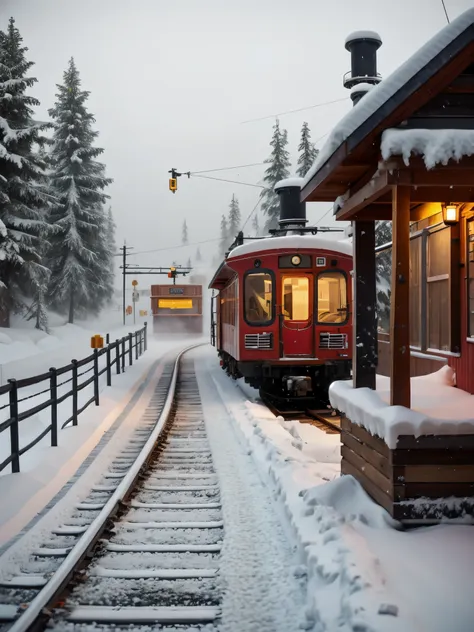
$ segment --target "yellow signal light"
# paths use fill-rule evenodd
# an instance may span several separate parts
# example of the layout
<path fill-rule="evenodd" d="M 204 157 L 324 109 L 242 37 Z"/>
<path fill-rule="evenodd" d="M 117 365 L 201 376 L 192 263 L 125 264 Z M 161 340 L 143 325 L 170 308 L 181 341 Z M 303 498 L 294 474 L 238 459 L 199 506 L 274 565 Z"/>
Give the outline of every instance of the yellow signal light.
<path fill-rule="evenodd" d="M 170 178 L 169 181 L 169 190 L 173 192 L 175 192 L 177 189 L 177 179 L 175 178 Z"/>

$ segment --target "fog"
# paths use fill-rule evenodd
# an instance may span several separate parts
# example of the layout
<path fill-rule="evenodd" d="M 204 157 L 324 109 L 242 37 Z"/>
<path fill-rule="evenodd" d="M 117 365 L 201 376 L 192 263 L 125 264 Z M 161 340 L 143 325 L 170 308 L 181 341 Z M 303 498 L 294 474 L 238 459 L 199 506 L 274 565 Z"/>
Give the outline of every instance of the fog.
<path fill-rule="evenodd" d="M 259 188 L 195 177 L 180 179 L 176 195 L 168 190 L 168 169 L 199 171 L 251 163 L 262 163 L 270 151 L 269 143 L 276 114 L 330 101 L 343 100 L 332 104 L 280 116 L 280 125 L 288 131 L 292 161 L 295 166 L 302 121 L 309 122 L 313 140 L 321 147 L 329 130 L 352 105 L 348 93 L 342 86 L 342 74 L 350 69 L 350 56 L 343 46 L 346 35 L 357 29 L 377 30 L 384 41 L 378 55 L 378 71 L 385 77 L 447 23 L 441 0 L 243 0 L 232 2 L 225 0 L 92 0 L 0 0 L 0 28 L 6 28 L 8 17 L 14 16 L 35 67 L 30 72 L 39 79 L 31 93 L 42 101 L 36 118 L 46 119 L 69 58 L 73 55 L 82 78 L 82 88 L 91 91 L 88 107 L 95 116 L 104 161 L 114 182 L 108 191 L 117 225 L 117 242 L 132 245 L 136 251 L 156 251 L 134 257 L 133 263 L 168 266 L 173 260 L 185 266 L 187 257 L 195 255 L 196 245 L 180 248 L 182 221 L 187 220 L 190 244 L 201 242 L 200 251 L 210 259 L 217 245 L 219 224 L 222 213 L 226 213 L 233 192 L 238 198 L 244 220 L 258 200 Z M 261 183 L 265 165 L 206 174 L 252 184 Z M 309 204 L 308 215 L 311 223 L 334 224 L 328 204 Z M 472 5 L 472 0 L 444 0 L 451 20 Z"/>

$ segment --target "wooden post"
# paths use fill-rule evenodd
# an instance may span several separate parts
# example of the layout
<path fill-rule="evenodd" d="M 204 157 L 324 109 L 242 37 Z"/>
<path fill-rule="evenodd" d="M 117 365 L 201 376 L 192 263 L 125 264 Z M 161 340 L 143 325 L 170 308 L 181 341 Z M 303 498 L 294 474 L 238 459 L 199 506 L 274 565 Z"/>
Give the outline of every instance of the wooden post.
<path fill-rule="evenodd" d="M 391 290 L 390 337 L 391 348 L 390 395 L 390 404 L 410 407 L 410 338 L 409 315 L 409 280 L 410 258 L 410 233 L 409 229 L 410 215 L 410 187 L 402 186 L 394 186 L 392 196 L 392 267 Z"/>
<path fill-rule="evenodd" d="M 56 368 L 50 368 L 50 389 L 51 411 L 51 447 L 58 447 L 58 417 L 57 412 L 58 408 L 57 403 L 57 372 Z"/>
<path fill-rule="evenodd" d="M 459 222 L 455 225 L 450 227 L 451 244 L 450 249 L 450 324 L 450 350 L 456 353 L 461 352 L 461 277 L 460 273 L 461 251 L 460 224 Z"/>
<path fill-rule="evenodd" d="M 376 277 L 375 246 L 375 221 L 354 221 L 353 226 L 354 252 L 354 286 L 353 307 L 354 329 L 353 354 L 353 381 L 355 388 L 367 387 L 372 389 L 376 388 L 377 344 Z"/>

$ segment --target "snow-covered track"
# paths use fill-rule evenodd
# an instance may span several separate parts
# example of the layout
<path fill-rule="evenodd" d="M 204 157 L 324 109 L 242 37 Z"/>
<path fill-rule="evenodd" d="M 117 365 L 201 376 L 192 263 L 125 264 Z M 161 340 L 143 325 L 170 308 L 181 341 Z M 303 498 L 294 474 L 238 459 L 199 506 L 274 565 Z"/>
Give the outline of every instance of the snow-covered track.
<path fill-rule="evenodd" d="M 0 631 L 21 632 L 44 629 L 79 630 L 85 622 L 97 626 L 96 630 L 108 630 L 120 624 L 161 625 L 160 629 L 176 629 L 176 625 L 187 625 L 186 630 L 200 629 L 200 625 L 214 622 L 219 615 L 220 597 L 216 582 L 218 557 L 220 552 L 223 532 L 219 492 L 204 424 L 199 393 L 192 362 L 183 358 L 184 351 L 178 356 L 171 371 L 163 373 L 143 418 L 153 429 L 139 431 L 92 492 L 90 497 L 76 506 L 79 516 L 56 528 L 50 540 L 36 549 L 34 562 L 24 572 L 0 584 Z M 85 514 L 92 514 L 93 519 L 83 519 Z"/>

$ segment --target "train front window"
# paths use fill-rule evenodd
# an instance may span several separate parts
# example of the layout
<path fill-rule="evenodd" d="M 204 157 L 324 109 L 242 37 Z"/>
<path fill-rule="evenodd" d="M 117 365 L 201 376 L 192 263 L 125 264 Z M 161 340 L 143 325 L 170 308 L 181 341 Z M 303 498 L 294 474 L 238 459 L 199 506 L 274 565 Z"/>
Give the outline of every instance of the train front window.
<path fill-rule="evenodd" d="M 319 275 L 317 280 L 318 314 L 318 323 L 338 324 L 343 323 L 348 319 L 347 291 L 346 276 L 340 272 L 324 272 Z"/>
<path fill-rule="evenodd" d="M 272 305 L 273 301 L 272 292 L 272 279 L 269 273 L 262 272 L 250 273 L 245 276 L 245 289 L 244 293 L 245 299 L 245 317 L 248 323 L 255 324 L 260 324 L 267 323 L 273 319 L 273 312 Z"/>
<path fill-rule="evenodd" d="M 305 321 L 309 319 L 309 281 L 308 277 L 291 277 L 289 276 L 282 279 L 282 288 L 283 304 L 282 308 L 284 320 L 288 320 Z"/>

